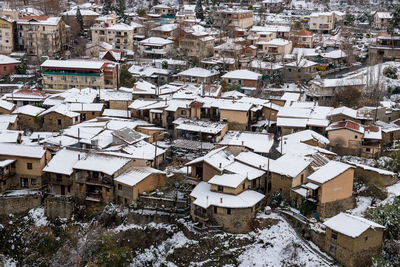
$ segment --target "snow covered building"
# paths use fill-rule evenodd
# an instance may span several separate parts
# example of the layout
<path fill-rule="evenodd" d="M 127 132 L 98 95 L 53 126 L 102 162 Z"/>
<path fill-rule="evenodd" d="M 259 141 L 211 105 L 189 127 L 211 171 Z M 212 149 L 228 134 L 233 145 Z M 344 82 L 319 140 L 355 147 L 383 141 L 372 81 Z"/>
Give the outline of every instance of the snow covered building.
<path fill-rule="evenodd" d="M 96 89 L 105 88 L 117 88 L 118 66 L 112 62 L 96 60 L 47 60 L 41 64 L 41 71 L 43 79 L 43 89 L 47 91 L 58 90 L 64 90 L 74 88 L 86 88 L 88 87 Z"/>
<path fill-rule="evenodd" d="M 344 213 L 341 213 L 323 222 L 326 227 L 325 238 L 325 246 L 324 250 L 331 255 L 342 264 L 349 267 L 366 266 L 371 264 L 371 258 L 382 253 L 383 233 L 386 227 L 361 217 L 356 216 Z"/>

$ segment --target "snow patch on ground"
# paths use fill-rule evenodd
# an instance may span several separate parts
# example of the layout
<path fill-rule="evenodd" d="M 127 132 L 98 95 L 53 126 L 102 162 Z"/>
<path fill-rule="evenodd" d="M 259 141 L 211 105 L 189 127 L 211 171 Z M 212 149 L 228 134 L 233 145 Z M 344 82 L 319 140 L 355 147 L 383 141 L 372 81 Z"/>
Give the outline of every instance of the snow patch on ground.
<path fill-rule="evenodd" d="M 166 263 L 166 259 L 169 255 L 173 253 L 176 248 L 181 248 L 188 245 L 198 243 L 185 237 L 184 233 L 181 231 L 176 233 L 170 238 L 163 242 L 157 247 L 153 246 L 146 249 L 136 257 L 133 260 L 131 266 L 145 266 L 149 265 L 154 266 L 176 266 L 172 263 Z"/>
<path fill-rule="evenodd" d="M 164 229 L 169 232 L 173 232 L 174 228 L 172 225 L 169 225 L 161 223 L 156 223 L 152 222 L 150 223 L 145 225 L 131 224 L 122 224 L 115 228 L 113 231 L 117 233 L 122 231 L 126 231 L 132 229 L 136 229 L 143 230 L 147 228 L 154 229 Z"/>
<path fill-rule="evenodd" d="M 391 194 L 395 196 L 399 196 L 400 194 L 400 182 L 395 184 L 391 186 L 388 186 L 387 188 L 388 194 Z"/>
<path fill-rule="evenodd" d="M 361 196 L 357 198 L 357 204 L 356 208 L 347 211 L 350 213 L 350 214 L 363 217 L 364 214 L 367 209 L 371 207 L 372 201 L 372 197 L 367 197 Z"/>
<path fill-rule="evenodd" d="M 29 213 L 28 213 L 30 218 L 33 219 L 34 223 L 36 227 L 46 226 L 48 223 L 47 217 L 44 214 L 44 208 L 42 207 L 37 207 L 39 208 L 34 208 L 29 211 Z"/>
<path fill-rule="evenodd" d="M 310 266 L 332 266 L 331 264 L 322 259 L 320 255 L 311 250 L 309 245 L 299 239 L 294 229 L 285 221 L 281 220 L 279 223 L 268 229 L 263 229 L 256 232 L 249 233 L 249 236 L 253 237 L 257 240 L 253 244 L 246 247 L 244 252 L 239 257 L 240 266 Z M 268 255 L 267 257 L 263 257 L 260 255 Z"/>

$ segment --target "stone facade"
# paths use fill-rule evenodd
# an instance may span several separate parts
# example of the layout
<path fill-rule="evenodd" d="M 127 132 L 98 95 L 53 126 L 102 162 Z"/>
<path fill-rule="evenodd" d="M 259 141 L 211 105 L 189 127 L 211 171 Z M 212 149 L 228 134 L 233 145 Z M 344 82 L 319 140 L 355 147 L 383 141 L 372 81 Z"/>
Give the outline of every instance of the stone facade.
<path fill-rule="evenodd" d="M 33 208 L 40 206 L 42 201 L 42 197 L 38 194 L 33 194 L 35 195 L 15 196 L 10 196 L 0 197 L 0 215 L 7 215 L 11 213 L 15 214 L 16 213 L 23 213 Z"/>

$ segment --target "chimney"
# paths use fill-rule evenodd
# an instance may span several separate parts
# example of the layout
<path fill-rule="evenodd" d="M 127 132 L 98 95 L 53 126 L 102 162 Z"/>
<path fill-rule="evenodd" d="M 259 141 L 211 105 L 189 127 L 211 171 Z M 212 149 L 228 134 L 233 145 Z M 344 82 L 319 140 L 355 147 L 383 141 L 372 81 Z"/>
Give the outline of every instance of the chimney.
<path fill-rule="evenodd" d="M 78 160 L 80 160 L 80 154 L 78 154 Z"/>
<path fill-rule="evenodd" d="M 241 144 L 243 147 L 244 145 L 244 141 L 242 139 Z"/>
<path fill-rule="evenodd" d="M 261 165 L 259 165 L 258 169 L 261 169 Z"/>
<path fill-rule="evenodd" d="M 223 203 L 223 198 L 221 196 L 220 201 L 220 203 Z"/>
<path fill-rule="evenodd" d="M 222 163 L 219 163 L 219 168 L 222 168 Z"/>

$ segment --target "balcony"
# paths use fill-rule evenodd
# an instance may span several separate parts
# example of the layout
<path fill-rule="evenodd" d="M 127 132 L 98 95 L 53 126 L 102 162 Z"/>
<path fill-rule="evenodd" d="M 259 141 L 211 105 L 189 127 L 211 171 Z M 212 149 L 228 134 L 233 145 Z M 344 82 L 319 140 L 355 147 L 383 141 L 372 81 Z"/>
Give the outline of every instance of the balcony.
<path fill-rule="evenodd" d="M 87 192 L 86 195 L 86 200 L 91 201 L 99 202 L 102 201 L 102 194 L 99 192 Z"/>
<path fill-rule="evenodd" d="M 77 76 L 83 76 L 96 77 L 100 77 L 100 73 L 82 73 L 76 72 L 78 73 L 66 72 L 58 72 L 46 71 L 42 71 L 42 74 L 51 75 L 60 75 Z"/>
<path fill-rule="evenodd" d="M 209 220 L 209 216 L 206 211 L 204 211 L 200 209 L 195 209 L 194 211 L 194 215 L 204 222 Z"/>

